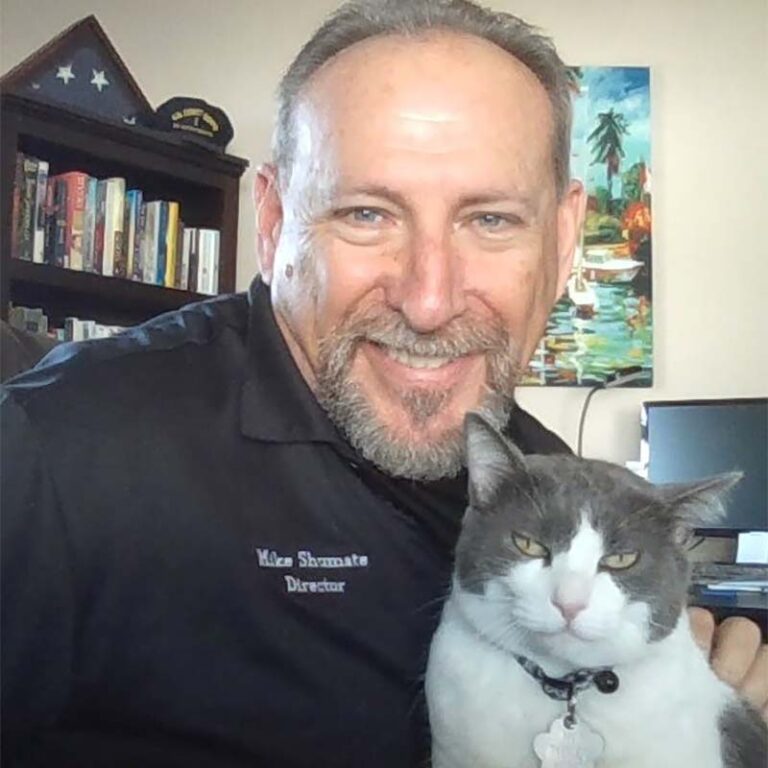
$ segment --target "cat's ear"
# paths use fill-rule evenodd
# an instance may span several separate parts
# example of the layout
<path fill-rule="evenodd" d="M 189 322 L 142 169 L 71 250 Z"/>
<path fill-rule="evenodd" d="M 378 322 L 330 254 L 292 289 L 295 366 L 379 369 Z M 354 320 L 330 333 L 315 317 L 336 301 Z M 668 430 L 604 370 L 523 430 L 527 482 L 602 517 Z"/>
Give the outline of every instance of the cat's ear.
<path fill-rule="evenodd" d="M 675 520 L 675 540 L 682 545 L 689 539 L 696 527 L 705 528 L 721 520 L 726 514 L 725 501 L 728 491 L 738 483 L 744 475 L 740 472 L 729 472 L 693 482 L 658 486 L 664 502 L 672 508 Z"/>
<path fill-rule="evenodd" d="M 466 459 L 469 478 L 469 497 L 470 505 L 476 508 L 486 507 L 493 499 L 500 484 L 511 476 L 526 472 L 525 459 L 519 449 L 506 439 L 479 414 L 470 412 L 466 415 L 464 424 Z"/>

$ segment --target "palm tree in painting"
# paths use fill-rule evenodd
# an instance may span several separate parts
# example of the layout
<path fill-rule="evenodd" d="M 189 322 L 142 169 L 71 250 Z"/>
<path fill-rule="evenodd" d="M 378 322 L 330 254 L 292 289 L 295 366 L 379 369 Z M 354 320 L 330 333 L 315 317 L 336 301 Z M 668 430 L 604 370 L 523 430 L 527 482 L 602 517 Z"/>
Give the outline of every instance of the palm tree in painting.
<path fill-rule="evenodd" d="M 593 164 L 600 163 L 606 163 L 608 198 L 608 206 L 612 208 L 613 193 L 612 186 L 614 177 L 619 171 L 621 159 L 625 156 L 622 144 L 622 136 L 628 133 L 627 125 L 623 114 L 617 113 L 612 109 L 598 115 L 598 123 L 596 127 L 588 137 L 593 153 Z"/>

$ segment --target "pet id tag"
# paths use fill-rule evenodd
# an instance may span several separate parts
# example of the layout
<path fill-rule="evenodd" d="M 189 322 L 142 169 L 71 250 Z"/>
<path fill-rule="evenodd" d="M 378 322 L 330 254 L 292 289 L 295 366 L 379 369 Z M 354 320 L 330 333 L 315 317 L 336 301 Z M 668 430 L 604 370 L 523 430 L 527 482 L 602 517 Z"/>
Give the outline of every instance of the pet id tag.
<path fill-rule="evenodd" d="M 595 768 L 604 748 L 604 739 L 583 723 L 576 720 L 571 712 L 555 720 L 547 733 L 542 733 L 535 737 L 533 745 L 535 754 L 541 759 L 541 768 Z"/>

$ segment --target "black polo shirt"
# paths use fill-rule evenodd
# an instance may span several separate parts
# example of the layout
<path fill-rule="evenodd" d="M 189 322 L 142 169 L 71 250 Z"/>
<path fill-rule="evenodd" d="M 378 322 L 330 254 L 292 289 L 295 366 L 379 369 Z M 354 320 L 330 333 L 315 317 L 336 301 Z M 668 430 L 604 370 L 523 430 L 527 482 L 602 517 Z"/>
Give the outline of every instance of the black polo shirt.
<path fill-rule="evenodd" d="M 449 581 L 452 551 L 466 501 L 464 478 L 429 485 L 388 478 L 357 456 L 329 422 L 299 373 L 275 323 L 266 289 L 257 280 L 249 293 L 213 299 L 163 316 L 118 337 L 57 348 L 40 366 L 7 386 L 2 407 L 2 701 L 4 765 L 165 766 L 395 767 L 423 765 L 429 747 L 421 684 L 428 646 Z M 510 422 L 509 433 L 527 452 L 566 451 L 565 444 L 519 408 Z"/>

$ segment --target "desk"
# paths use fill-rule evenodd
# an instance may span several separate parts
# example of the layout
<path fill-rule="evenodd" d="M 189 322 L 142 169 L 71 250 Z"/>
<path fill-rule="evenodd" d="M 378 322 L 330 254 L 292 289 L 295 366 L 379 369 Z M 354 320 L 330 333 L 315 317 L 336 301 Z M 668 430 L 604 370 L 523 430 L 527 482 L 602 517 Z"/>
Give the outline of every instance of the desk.
<path fill-rule="evenodd" d="M 731 616 L 742 616 L 752 619 L 760 626 L 764 642 L 768 642 L 768 594 L 757 592 L 724 593 L 710 590 L 700 586 L 691 586 L 689 593 L 689 605 L 706 608 L 712 611 L 718 621 Z"/>

